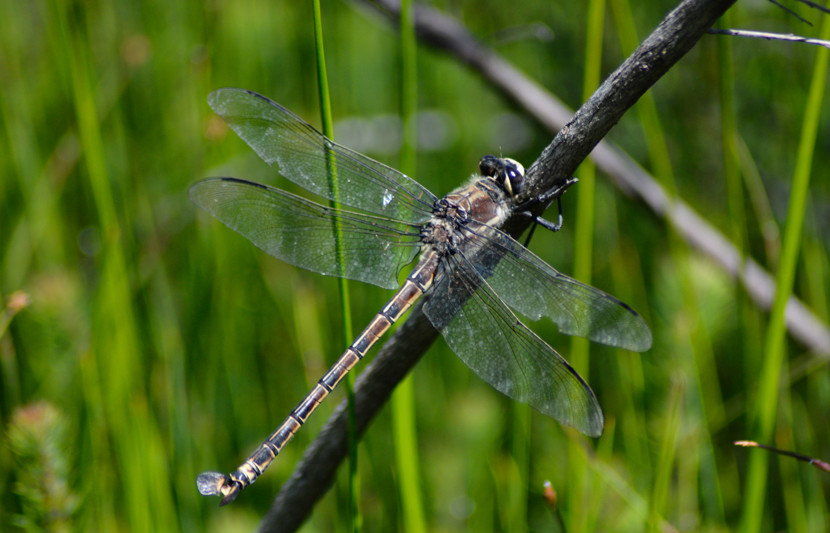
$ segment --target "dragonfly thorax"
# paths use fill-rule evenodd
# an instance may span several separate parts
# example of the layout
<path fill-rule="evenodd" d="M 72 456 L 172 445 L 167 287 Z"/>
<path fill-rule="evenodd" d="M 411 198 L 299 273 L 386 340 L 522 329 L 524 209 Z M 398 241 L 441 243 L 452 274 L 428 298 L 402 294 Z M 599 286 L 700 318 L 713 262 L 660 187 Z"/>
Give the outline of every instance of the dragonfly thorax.
<path fill-rule="evenodd" d="M 457 202 L 446 197 L 439 200 L 435 203 L 433 218 L 421 229 L 421 239 L 424 244 L 430 245 L 441 253 L 452 253 L 461 240 L 459 229 L 470 220 L 468 210 Z"/>

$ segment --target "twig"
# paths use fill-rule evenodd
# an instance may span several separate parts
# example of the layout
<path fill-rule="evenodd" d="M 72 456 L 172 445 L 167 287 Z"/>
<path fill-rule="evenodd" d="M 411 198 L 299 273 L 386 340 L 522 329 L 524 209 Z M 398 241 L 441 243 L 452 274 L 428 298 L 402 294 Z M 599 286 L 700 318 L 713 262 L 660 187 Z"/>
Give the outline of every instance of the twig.
<path fill-rule="evenodd" d="M 792 34 L 781 34 L 749 30 L 729 29 L 711 29 L 707 32 L 713 34 L 770 40 L 793 42 L 822 46 L 826 48 L 830 48 L 830 42 L 825 40 L 808 38 Z"/>
<path fill-rule="evenodd" d="M 814 466 L 819 469 L 826 472 L 830 472 L 830 463 L 816 459 L 806 455 L 791 451 L 779 449 L 774 447 L 758 443 L 754 441 L 745 441 L 735 441 L 733 444 L 737 446 L 746 447 L 754 447 L 764 449 L 785 456 L 791 457 Z"/>
<path fill-rule="evenodd" d="M 807 0 L 796 0 L 814 9 L 816 9 L 826 14 L 830 14 L 830 8 L 828 8 L 815 2 Z"/>
<path fill-rule="evenodd" d="M 775 0 L 767 0 L 771 3 L 777 7 L 783 10 L 787 13 L 796 18 L 802 22 L 812 26 L 812 24 L 808 21 L 799 15 L 793 10 L 783 5 Z"/>
<path fill-rule="evenodd" d="M 685 54 L 734 0 L 686 0 L 673 10 L 646 40 L 577 112 L 528 171 L 527 184 L 529 195 L 535 195 L 564 182 L 629 107 Z M 342 401 L 325 427 L 305 453 L 291 478 L 283 487 L 261 525 L 261 531 L 294 531 L 305 520 L 314 504 L 332 484 L 338 466 L 345 456 L 345 408 Z M 550 117 L 549 94 L 491 51 L 483 47 L 459 24 L 449 17 L 423 7 L 416 11 L 416 30 L 419 37 L 448 50 L 468 63 L 517 101 L 519 97 L 535 104 L 532 115 Z M 356 416 L 358 435 L 362 432 L 397 385 L 437 336 L 418 306 L 409 318 L 390 339 L 358 379 L 355 386 Z M 396 18 L 397 6 L 385 1 L 377 4 Z M 571 115 L 561 107 L 558 125 L 566 123 Z"/>

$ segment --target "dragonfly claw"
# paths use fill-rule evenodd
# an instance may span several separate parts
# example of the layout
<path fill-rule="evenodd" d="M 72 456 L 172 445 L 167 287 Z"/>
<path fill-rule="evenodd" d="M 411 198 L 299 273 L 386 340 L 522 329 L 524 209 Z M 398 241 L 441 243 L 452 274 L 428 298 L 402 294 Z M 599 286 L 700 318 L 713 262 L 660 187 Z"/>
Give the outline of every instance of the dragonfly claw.
<path fill-rule="evenodd" d="M 230 483 L 222 487 L 222 491 L 224 495 L 220 503 L 220 507 L 228 504 L 234 501 L 242 490 L 243 486 L 240 482 L 231 479 Z"/>
<path fill-rule="evenodd" d="M 200 493 L 206 496 L 221 495 L 222 499 L 219 506 L 227 505 L 235 500 L 243 487 L 242 483 L 232 478 L 231 476 L 217 472 L 204 472 L 197 477 L 197 486 Z"/>

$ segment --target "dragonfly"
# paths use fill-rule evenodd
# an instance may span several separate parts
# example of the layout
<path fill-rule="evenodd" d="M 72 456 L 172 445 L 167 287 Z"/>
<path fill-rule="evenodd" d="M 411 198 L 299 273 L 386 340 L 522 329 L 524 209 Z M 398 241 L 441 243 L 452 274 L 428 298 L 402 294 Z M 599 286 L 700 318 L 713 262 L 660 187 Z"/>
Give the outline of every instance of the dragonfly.
<path fill-rule="evenodd" d="M 204 495 L 219 495 L 224 506 L 258 478 L 321 403 L 379 339 L 422 295 L 426 298 L 422 311 L 464 363 L 498 391 L 590 436 L 599 437 L 604 425 L 603 412 L 591 388 L 561 355 L 520 321 L 515 313 L 534 321 L 547 317 L 557 324 L 559 332 L 634 351 L 646 351 L 653 341 L 649 327 L 632 308 L 608 294 L 563 275 L 499 228 L 512 216 L 523 216 L 556 231 L 562 222 L 553 223 L 531 213 L 531 208 L 557 200 L 574 179 L 547 194 L 521 203 L 517 199 L 523 187 L 524 169 L 516 160 L 489 155 L 482 158 L 469 182 L 440 198 L 406 175 L 330 140 L 296 115 L 268 98 L 248 90 L 226 88 L 209 94 L 208 104 L 266 163 L 278 166 L 280 174 L 310 193 L 350 208 L 334 208 L 268 185 L 235 178 L 211 178 L 194 183 L 188 193 L 193 202 L 267 253 L 290 264 L 322 274 L 370 283 L 397 292 L 276 430 L 233 473 L 206 472 L 197 477 L 197 489 Z M 402 268 L 415 262 L 419 258 L 402 284 L 398 279 Z"/>

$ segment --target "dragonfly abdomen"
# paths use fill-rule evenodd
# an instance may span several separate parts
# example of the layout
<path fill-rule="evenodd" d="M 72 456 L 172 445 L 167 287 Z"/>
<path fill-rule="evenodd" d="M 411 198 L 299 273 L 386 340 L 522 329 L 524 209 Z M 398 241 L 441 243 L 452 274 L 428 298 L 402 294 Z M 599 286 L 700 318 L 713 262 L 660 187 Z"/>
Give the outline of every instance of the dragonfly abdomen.
<path fill-rule="evenodd" d="M 271 435 L 248 459 L 233 472 L 227 475 L 216 472 L 205 472 L 198 477 L 197 486 L 203 495 L 222 494 L 221 506 L 232 502 L 242 489 L 253 483 L 271 463 L 322 402 L 347 374 L 365 355 L 368 351 L 432 284 L 440 257 L 434 250 L 425 254 L 403 285 L 318 382 L 311 391 L 297 406 Z"/>

